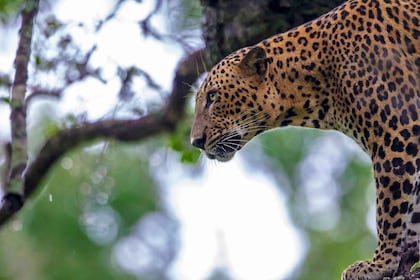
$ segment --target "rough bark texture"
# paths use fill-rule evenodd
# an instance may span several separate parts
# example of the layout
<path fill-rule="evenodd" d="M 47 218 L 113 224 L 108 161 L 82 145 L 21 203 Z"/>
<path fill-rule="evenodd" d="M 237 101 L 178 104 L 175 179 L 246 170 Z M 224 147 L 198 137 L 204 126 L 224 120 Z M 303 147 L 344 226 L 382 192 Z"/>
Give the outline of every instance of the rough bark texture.
<path fill-rule="evenodd" d="M 252 45 L 262 40 L 275 34 L 280 33 L 318 17 L 344 2 L 343 0 L 304 0 L 300 1 L 286 0 L 252 0 L 248 1 L 228 0 L 200 0 L 204 8 L 203 19 L 203 33 L 207 48 L 210 62 L 214 64 L 222 58 L 231 52 L 245 46 Z"/>

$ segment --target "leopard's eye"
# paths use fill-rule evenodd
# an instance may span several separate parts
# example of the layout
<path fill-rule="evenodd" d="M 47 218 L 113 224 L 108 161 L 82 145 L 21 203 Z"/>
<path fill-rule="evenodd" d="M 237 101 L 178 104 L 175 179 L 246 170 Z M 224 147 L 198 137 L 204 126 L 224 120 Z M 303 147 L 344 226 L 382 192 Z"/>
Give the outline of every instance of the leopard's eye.
<path fill-rule="evenodd" d="M 217 92 L 216 90 L 211 90 L 207 93 L 206 104 L 206 108 L 207 108 L 214 102 L 216 98 Z"/>

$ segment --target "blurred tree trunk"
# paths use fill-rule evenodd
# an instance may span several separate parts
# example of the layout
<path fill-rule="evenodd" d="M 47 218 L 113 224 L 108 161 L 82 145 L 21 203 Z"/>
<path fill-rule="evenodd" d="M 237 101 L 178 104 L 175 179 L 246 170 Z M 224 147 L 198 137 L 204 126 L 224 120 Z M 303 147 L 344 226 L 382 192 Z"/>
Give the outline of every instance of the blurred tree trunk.
<path fill-rule="evenodd" d="M 200 0 L 203 7 L 203 24 L 202 28 L 207 51 L 212 64 L 214 64 L 229 53 L 235 50 L 248 45 L 252 45 L 272 35 L 283 32 L 291 28 L 312 20 L 325 13 L 344 2 L 343 0 L 252 0 L 248 1 L 236 0 Z"/>

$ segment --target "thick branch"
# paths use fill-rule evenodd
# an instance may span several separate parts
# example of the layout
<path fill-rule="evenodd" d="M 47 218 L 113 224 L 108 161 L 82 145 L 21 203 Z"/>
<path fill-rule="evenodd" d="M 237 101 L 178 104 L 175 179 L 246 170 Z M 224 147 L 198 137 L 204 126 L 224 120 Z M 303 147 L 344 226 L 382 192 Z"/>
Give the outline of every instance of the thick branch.
<path fill-rule="evenodd" d="M 29 166 L 25 174 L 24 191 L 24 199 L 28 198 L 39 185 L 41 181 L 55 162 L 65 153 L 80 144 L 100 138 L 109 138 L 124 141 L 133 141 L 140 140 L 153 135 L 172 130 L 176 122 L 168 120 L 162 115 L 150 115 L 134 120 L 110 120 L 100 121 L 83 125 L 79 127 L 61 131 L 57 134 L 48 140 L 40 151 L 37 157 Z"/>
<path fill-rule="evenodd" d="M 24 194 L 22 200 L 17 199 L 16 194 L 8 194 L 3 200 L 3 204 L 0 210 L 0 225 L 9 219 L 15 212 L 19 210 L 19 203 L 23 203 L 39 186 L 42 180 L 56 161 L 64 154 L 74 148 L 80 145 L 96 139 L 105 138 L 128 142 L 129 141 L 139 141 L 166 132 L 172 132 L 185 115 L 185 111 L 188 93 L 190 92 L 190 84 L 193 84 L 201 73 L 203 73 L 208 66 L 204 60 L 203 50 L 199 50 L 191 54 L 187 57 L 178 65 L 173 83 L 172 91 L 167 100 L 163 108 L 159 113 L 147 115 L 138 119 L 130 120 L 107 120 L 90 123 L 85 124 L 79 127 L 63 130 L 59 132 L 47 141 L 41 149 L 38 155 L 28 167 L 25 173 L 24 180 Z"/>

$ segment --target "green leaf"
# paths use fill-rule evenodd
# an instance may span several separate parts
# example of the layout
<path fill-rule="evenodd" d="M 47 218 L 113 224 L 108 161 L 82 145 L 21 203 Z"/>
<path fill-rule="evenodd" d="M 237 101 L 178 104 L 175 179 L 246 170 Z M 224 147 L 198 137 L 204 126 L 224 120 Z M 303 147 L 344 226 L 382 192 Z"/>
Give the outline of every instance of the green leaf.
<path fill-rule="evenodd" d="M 170 137 L 168 143 L 168 147 L 169 147 L 174 150 L 178 152 L 181 152 L 183 150 L 184 146 L 182 142 L 181 138 L 176 135 L 174 135 Z"/>
<path fill-rule="evenodd" d="M 36 55 L 35 58 L 35 64 L 38 66 L 40 66 L 42 62 L 41 59 L 42 58 L 38 55 Z"/>
<path fill-rule="evenodd" d="M 8 0 L 0 0 L 0 21 L 4 23 L 5 23 L 11 18 L 16 16 L 19 12 L 22 2 L 22 0 L 16 0 L 12 1 Z"/>
<path fill-rule="evenodd" d="M 51 137 L 59 132 L 60 128 L 57 122 L 51 120 L 49 121 L 48 121 L 45 128 L 45 132 L 47 137 Z"/>
<path fill-rule="evenodd" d="M 420 261 L 416 263 L 410 268 L 410 272 L 414 272 L 418 269 L 420 268 Z"/>
<path fill-rule="evenodd" d="M 194 148 L 183 152 L 181 155 L 181 161 L 182 163 L 193 164 L 197 163 L 200 157 L 201 153 L 199 150 Z"/>
<path fill-rule="evenodd" d="M 0 101 L 8 104 L 11 105 L 11 101 L 9 97 L 2 97 L 1 96 Z"/>

